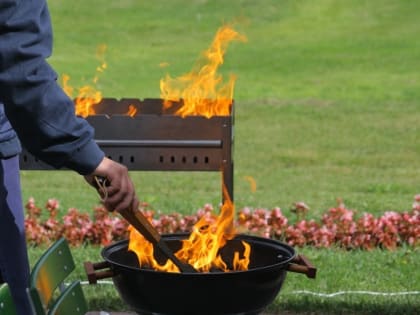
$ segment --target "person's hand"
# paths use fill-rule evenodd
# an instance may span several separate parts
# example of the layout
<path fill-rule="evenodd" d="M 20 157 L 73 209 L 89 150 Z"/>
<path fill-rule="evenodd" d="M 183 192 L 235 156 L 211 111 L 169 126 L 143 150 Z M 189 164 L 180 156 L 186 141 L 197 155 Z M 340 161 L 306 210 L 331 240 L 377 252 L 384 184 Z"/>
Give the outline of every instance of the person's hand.
<path fill-rule="evenodd" d="M 136 196 L 135 189 L 130 177 L 129 176 L 127 168 L 123 165 L 105 157 L 92 174 L 86 175 L 85 177 L 86 181 L 97 189 L 102 198 L 102 203 L 108 211 L 120 211 L 129 208 L 134 209 L 138 209 L 139 202 Z M 97 176 L 106 179 L 107 183 L 106 187 L 98 187 L 94 177 Z M 103 188 L 107 191 L 104 193 Z"/>

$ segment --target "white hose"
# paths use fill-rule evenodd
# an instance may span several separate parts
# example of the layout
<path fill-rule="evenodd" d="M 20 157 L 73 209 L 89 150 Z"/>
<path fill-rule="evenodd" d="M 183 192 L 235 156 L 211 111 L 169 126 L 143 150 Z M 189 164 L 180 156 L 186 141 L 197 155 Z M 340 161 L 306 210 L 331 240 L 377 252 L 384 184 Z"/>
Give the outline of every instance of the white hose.
<path fill-rule="evenodd" d="M 306 290 L 295 290 L 297 291 L 286 292 L 282 292 L 282 295 L 288 294 L 291 295 L 310 295 L 319 297 L 332 298 L 337 296 L 346 295 L 351 295 L 358 294 L 378 296 L 391 296 L 414 295 L 419 295 L 420 291 L 412 291 L 390 292 L 384 292 L 366 291 L 362 290 L 348 291 L 341 291 L 330 293 L 313 292 Z M 96 283 L 101 284 L 115 284 L 111 281 L 107 280 L 100 280 Z M 87 285 L 90 283 L 87 281 L 82 281 L 81 284 L 83 285 Z"/>
<path fill-rule="evenodd" d="M 364 295 L 385 296 L 391 296 L 412 295 L 416 295 L 420 294 L 420 291 L 413 291 L 391 292 L 384 292 L 366 291 L 362 290 L 356 291 L 340 291 L 332 293 L 325 293 L 315 292 L 304 290 L 298 290 L 296 291 L 282 293 L 282 295 L 287 294 L 306 295 L 310 295 L 320 297 L 332 298 L 337 296 L 344 295 L 362 294 Z"/>

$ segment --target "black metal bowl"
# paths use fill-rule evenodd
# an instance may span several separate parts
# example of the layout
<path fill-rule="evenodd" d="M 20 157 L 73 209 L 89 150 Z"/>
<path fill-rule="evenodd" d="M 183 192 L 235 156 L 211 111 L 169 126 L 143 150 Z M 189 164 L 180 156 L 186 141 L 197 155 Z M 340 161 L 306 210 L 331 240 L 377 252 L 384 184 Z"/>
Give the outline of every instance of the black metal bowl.
<path fill-rule="evenodd" d="M 128 240 L 120 241 L 104 248 L 101 253 L 106 263 L 102 263 L 101 268 L 108 267 L 116 288 L 123 301 L 138 314 L 145 315 L 245 315 L 258 314 L 275 299 L 281 288 L 288 270 L 305 273 L 310 277 L 307 266 L 297 265 L 297 271 L 290 267 L 298 260 L 294 249 L 289 245 L 270 239 L 246 235 L 238 235 L 232 240 L 228 241 L 221 251 L 221 255 L 229 265 L 235 251 L 243 252 L 242 240 L 251 245 L 251 252 L 249 269 L 245 271 L 198 273 L 175 273 L 161 272 L 149 269 L 140 268 L 135 254 L 127 250 L 128 246 Z M 169 247 L 175 251 L 181 246 L 181 240 L 187 238 L 188 234 L 169 234 L 162 236 Z M 314 267 L 312 271 L 314 277 Z"/>

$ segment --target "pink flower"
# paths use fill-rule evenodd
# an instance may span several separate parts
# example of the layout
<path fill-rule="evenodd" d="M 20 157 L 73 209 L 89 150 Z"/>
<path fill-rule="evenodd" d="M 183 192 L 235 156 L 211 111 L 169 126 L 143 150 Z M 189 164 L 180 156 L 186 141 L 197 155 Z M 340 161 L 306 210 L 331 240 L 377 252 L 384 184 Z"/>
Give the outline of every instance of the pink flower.
<path fill-rule="evenodd" d="M 279 239 L 293 246 L 308 246 L 323 247 L 338 246 L 348 249 L 358 248 L 368 250 L 378 246 L 387 249 L 393 249 L 403 244 L 416 247 L 420 245 L 420 195 L 416 195 L 413 207 L 410 211 L 402 212 L 388 211 L 377 217 L 369 213 L 363 213 L 359 218 L 356 211 L 347 209 L 341 200 L 337 207 L 329 209 L 319 220 L 300 220 L 294 224 L 290 224 L 288 219 L 277 206 L 269 210 L 262 208 L 252 209 L 247 207 L 240 210 L 235 223 L 238 233 L 249 233 L 269 238 Z M 29 244 L 34 245 L 50 242 L 59 237 L 65 236 L 73 246 L 85 243 L 106 245 L 116 240 L 128 238 L 128 223 L 119 216 L 101 207 L 94 208 L 93 217 L 72 207 L 59 219 L 57 215 L 59 204 L 56 199 L 49 199 L 45 206 L 48 216 L 41 215 L 42 210 L 36 206 L 34 198 L 30 198 L 26 205 L 27 214 L 25 218 L 26 237 Z M 182 215 L 178 213 L 156 215 L 147 203 L 143 203 L 138 207 L 161 233 L 189 232 L 199 220 L 202 227 L 216 223 L 217 215 L 212 212 L 213 208 L 209 203 L 192 215 Z M 296 209 L 306 209 L 306 205 L 300 202 L 295 204 Z"/>

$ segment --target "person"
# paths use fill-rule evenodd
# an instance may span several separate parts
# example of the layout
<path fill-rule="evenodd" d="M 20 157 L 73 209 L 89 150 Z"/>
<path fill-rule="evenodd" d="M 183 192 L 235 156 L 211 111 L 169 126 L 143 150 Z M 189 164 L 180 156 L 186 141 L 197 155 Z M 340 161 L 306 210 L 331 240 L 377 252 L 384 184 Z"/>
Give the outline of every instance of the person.
<path fill-rule="evenodd" d="M 35 156 L 56 168 L 68 168 L 84 176 L 88 183 L 94 185 L 93 177 L 97 175 L 108 179 L 107 198 L 103 205 L 109 210 L 119 211 L 128 207 L 138 207 L 138 201 L 133 184 L 126 167 L 105 157 L 103 153 L 94 140 L 94 130 L 83 118 L 75 116 L 73 100 L 69 99 L 57 83 L 57 75 L 47 61 L 52 52 L 52 28 L 46 0 L 1 0 L 0 5 L 0 174 L 1 181 L 0 190 L 0 280 L 9 283 L 12 295 L 17 306 L 19 315 L 32 315 L 31 307 L 26 292 L 30 270 L 25 239 L 24 218 L 19 175 L 19 164 L 18 155 L 21 149 L 21 143 Z"/>

